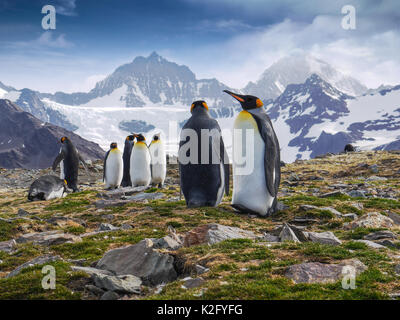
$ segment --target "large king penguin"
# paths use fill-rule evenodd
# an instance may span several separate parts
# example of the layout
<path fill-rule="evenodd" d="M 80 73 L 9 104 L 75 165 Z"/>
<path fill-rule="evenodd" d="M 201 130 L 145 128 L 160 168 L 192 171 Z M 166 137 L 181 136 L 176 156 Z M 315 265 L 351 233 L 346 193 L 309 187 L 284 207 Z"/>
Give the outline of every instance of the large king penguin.
<path fill-rule="evenodd" d="M 270 119 L 267 114 L 260 99 L 254 96 L 248 95 L 241 95 L 225 90 L 224 91 L 240 102 L 243 109 L 236 118 L 234 124 L 233 153 L 233 189 L 232 206 L 236 209 L 243 212 L 254 213 L 264 216 L 269 215 L 276 210 L 278 188 L 280 183 L 280 152 L 279 143 Z M 248 139 L 247 133 L 254 135 Z"/>
<path fill-rule="evenodd" d="M 160 137 L 160 133 L 154 135 L 152 141 L 149 146 L 149 150 L 151 157 L 151 184 L 156 185 L 160 188 L 164 187 L 163 186 L 166 175 L 166 156 L 164 144 Z"/>
<path fill-rule="evenodd" d="M 133 134 L 126 137 L 125 142 L 123 154 L 123 176 L 121 184 L 122 187 L 127 187 L 132 186 L 131 178 L 130 173 L 130 162 L 131 154 L 134 144 L 134 138 L 135 140 L 134 134 Z"/>
<path fill-rule="evenodd" d="M 145 141 L 145 137 L 141 134 L 134 135 L 137 140 L 133 147 L 131 155 L 130 164 L 130 172 L 132 184 L 133 187 L 140 186 L 148 186 L 151 181 L 151 169 L 150 171 L 151 156 Z"/>
<path fill-rule="evenodd" d="M 60 165 L 60 179 L 67 181 L 67 186 L 75 192 L 79 191 L 78 186 L 78 179 L 79 161 L 81 161 L 86 171 L 86 167 L 83 160 L 74 146 L 68 137 L 62 137 L 61 142 L 62 146 L 61 147 L 60 152 L 54 161 L 52 167 L 53 171 L 55 171 L 59 163 Z"/>
<path fill-rule="evenodd" d="M 229 160 L 225 149 L 220 127 L 217 121 L 210 117 L 207 104 L 203 101 L 195 101 L 191 106 L 191 116 L 182 129 L 180 139 L 178 158 L 179 162 L 181 191 L 183 192 L 188 207 L 212 206 L 216 206 L 221 202 L 224 192 L 229 195 Z"/>
<path fill-rule="evenodd" d="M 106 185 L 106 189 L 114 189 L 119 187 L 121 183 L 123 175 L 123 166 L 122 153 L 118 148 L 117 143 L 113 142 L 110 146 L 110 150 L 108 150 L 105 156 L 104 161 L 103 180 Z"/>

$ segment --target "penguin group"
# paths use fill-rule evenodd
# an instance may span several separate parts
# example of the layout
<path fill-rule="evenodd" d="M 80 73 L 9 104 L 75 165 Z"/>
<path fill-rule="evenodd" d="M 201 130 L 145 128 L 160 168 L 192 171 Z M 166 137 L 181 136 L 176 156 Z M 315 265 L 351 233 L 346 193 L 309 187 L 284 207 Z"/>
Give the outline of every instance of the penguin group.
<path fill-rule="evenodd" d="M 166 175 L 166 157 L 164 145 L 159 134 L 155 134 L 149 146 L 146 143 L 145 137 L 141 134 L 133 134 L 126 137 L 123 153 L 120 151 L 116 142 L 111 143 L 110 148 L 105 155 L 104 162 L 103 179 L 106 189 L 113 189 L 121 187 L 130 187 L 156 185 L 162 189 Z"/>
<path fill-rule="evenodd" d="M 237 116 L 233 124 L 232 166 L 233 172 L 233 187 L 231 205 L 236 211 L 267 216 L 276 211 L 278 189 L 280 182 L 280 152 L 279 143 L 270 119 L 263 107 L 263 102 L 256 96 L 239 94 L 223 90 L 241 104 L 242 110 Z M 209 113 L 209 107 L 205 101 L 199 100 L 192 103 L 190 107 L 191 116 L 181 130 L 178 155 L 180 182 L 180 190 L 183 194 L 188 207 L 218 206 L 225 195 L 230 196 L 230 169 L 229 160 L 219 124 Z M 121 187 L 132 187 L 153 185 L 162 188 L 166 177 L 166 156 L 165 147 L 160 135 L 155 133 L 149 146 L 143 134 L 133 134 L 126 136 L 123 153 L 119 150 L 117 142 L 112 142 L 104 158 L 103 180 L 107 189 L 115 189 Z M 62 146 L 58 155 L 53 164 L 53 170 L 60 164 L 60 181 L 64 181 L 65 186 L 58 181 L 53 182 L 58 186 L 49 191 L 50 197 L 62 192 L 66 186 L 75 192 L 79 190 L 77 184 L 79 163 L 82 159 L 76 149 L 67 137 L 62 137 L 61 142 Z M 32 194 L 32 198 L 39 196 Z M 35 187 L 36 194 L 39 188 Z"/>

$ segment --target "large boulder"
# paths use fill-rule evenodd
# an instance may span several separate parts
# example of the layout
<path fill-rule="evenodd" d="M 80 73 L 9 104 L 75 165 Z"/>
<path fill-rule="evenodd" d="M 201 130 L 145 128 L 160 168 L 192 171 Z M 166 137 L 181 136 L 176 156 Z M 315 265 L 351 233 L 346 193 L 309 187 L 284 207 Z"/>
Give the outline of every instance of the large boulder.
<path fill-rule="evenodd" d="M 377 212 L 370 212 L 360 217 L 346 226 L 349 229 L 354 229 L 359 227 L 370 228 L 392 228 L 394 224 L 394 223 L 392 219 Z"/>
<path fill-rule="evenodd" d="M 293 265 L 287 268 L 285 275 L 287 278 L 291 279 L 296 283 L 333 283 L 343 278 L 342 272 L 344 267 L 349 266 L 353 267 L 355 270 L 357 275 L 361 273 L 367 269 L 367 268 L 363 263 L 356 259 L 343 260 L 340 264 L 325 264 L 317 262 L 312 262 Z"/>
<path fill-rule="evenodd" d="M 176 271 L 174 268 L 174 258 L 170 255 L 159 252 L 154 248 L 153 243 L 150 239 L 145 239 L 136 244 L 111 250 L 105 253 L 102 259 L 97 264 L 96 268 L 107 270 L 119 275 L 133 275 L 140 278 L 144 283 L 142 284 L 154 286 L 163 283 L 174 281 L 178 276 Z"/>
<path fill-rule="evenodd" d="M 189 246 L 207 243 L 211 245 L 225 240 L 232 239 L 245 239 L 243 238 L 254 239 L 258 237 L 252 232 L 235 227 L 232 227 L 213 223 L 205 225 L 199 226 L 186 233 L 183 238 L 183 242 L 184 246 Z"/>

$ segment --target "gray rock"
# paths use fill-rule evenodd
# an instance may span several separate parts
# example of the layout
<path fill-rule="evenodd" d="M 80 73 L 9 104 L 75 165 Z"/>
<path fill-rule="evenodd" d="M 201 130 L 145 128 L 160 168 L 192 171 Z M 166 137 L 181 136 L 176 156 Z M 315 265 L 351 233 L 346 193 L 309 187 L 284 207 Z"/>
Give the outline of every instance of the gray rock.
<path fill-rule="evenodd" d="M 360 190 L 352 190 L 348 192 L 347 191 L 347 195 L 353 198 L 366 198 L 365 192 Z"/>
<path fill-rule="evenodd" d="M 121 207 L 129 203 L 129 201 L 123 200 L 97 200 L 99 201 L 95 201 L 94 204 L 96 208 L 101 209 L 109 207 Z"/>
<path fill-rule="evenodd" d="M 18 243 L 26 243 L 31 242 L 35 244 L 41 245 L 45 245 L 47 246 L 60 244 L 65 243 L 80 242 L 83 240 L 78 236 L 63 233 L 59 229 L 54 231 L 49 231 L 38 233 L 31 233 L 25 234 L 15 240 Z"/>
<path fill-rule="evenodd" d="M 372 164 L 374 165 L 369 166 L 369 169 L 374 173 L 378 173 L 379 171 L 378 165 L 376 164 Z"/>
<path fill-rule="evenodd" d="M 288 241 L 300 242 L 300 241 L 297 237 L 294 232 L 290 227 L 289 225 L 285 224 L 284 225 L 281 232 L 279 236 L 279 238 L 281 242 Z"/>
<path fill-rule="evenodd" d="M 94 282 L 96 286 L 102 289 L 122 293 L 130 293 L 141 294 L 141 287 L 142 281 L 138 277 L 131 275 L 125 275 L 113 276 L 101 274 L 93 274 L 92 277 Z"/>
<path fill-rule="evenodd" d="M 30 214 L 29 212 L 22 209 L 18 209 L 17 215 L 20 217 L 29 216 Z"/>
<path fill-rule="evenodd" d="M 102 296 L 105 292 L 105 291 L 101 289 L 94 285 L 90 284 L 86 285 L 85 284 L 85 289 L 92 293 L 93 294 L 97 296 Z"/>
<path fill-rule="evenodd" d="M 207 243 L 211 245 L 225 240 L 232 239 L 245 239 L 243 238 L 253 239 L 258 238 L 253 232 L 234 227 L 227 226 L 214 223 L 210 223 L 212 224 L 202 225 L 197 227 L 186 233 L 183 238 L 183 242 L 184 246 L 189 246 Z"/>
<path fill-rule="evenodd" d="M 392 242 L 394 241 L 387 239 L 383 239 L 385 240 L 376 241 L 376 243 L 382 245 L 386 247 L 396 248 L 400 248 L 400 245 L 398 243 Z"/>
<path fill-rule="evenodd" d="M 318 207 L 313 205 L 303 204 L 301 205 L 300 205 L 299 209 L 303 211 L 317 210 L 320 208 Z"/>
<path fill-rule="evenodd" d="M 318 197 L 324 198 L 331 197 L 333 197 L 343 195 L 345 194 L 343 192 L 339 190 L 340 191 L 335 191 L 323 194 Z"/>
<path fill-rule="evenodd" d="M 42 256 L 40 256 L 29 261 L 19 266 L 8 274 L 5 278 L 10 278 L 15 276 L 17 275 L 23 270 L 30 267 L 38 265 L 48 264 L 48 263 L 56 261 L 61 260 L 60 256 L 46 255 Z"/>
<path fill-rule="evenodd" d="M 10 240 L 6 241 L 0 242 L 0 251 L 9 253 L 13 251 L 16 245 L 16 241 L 14 240 Z"/>
<path fill-rule="evenodd" d="M 335 216 L 339 218 L 342 217 L 342 214 L 338 211 L 335 209 L 331 207 L 323 207 L 318 209 L 328 211 L 330 212 L 335 215 Z"/>
<path fill-rule="evenodd" d="M 141 192 L 143 193 L 136 194 L 125 198 L 130 201 L 135 201 L 152 200 L 156 200 L 161 199 L 165 197 L 165 194 L 163 193 L 147 193 Z"/>
<path fill-rule="evenodd" d="M 374 176 L 370 176 L 370 177 L 365 180 L 368 181 L 385 181 L 388 179 L 384 177 Z"/>
<path fill-rule="evenodd" d="M 366 270 L 367 268 L 363 263 L 356 259 L 352 259 L 348 260 L 344 260 L 339 264 L 324 264 L 317 262 L 312 262 L 293 265 L 287 268 L 285 275 L 287 278 L 291 279 L 296 283 L 333 283 L 339 280 L 343 277 L 342 273 L 343 267 L 347 266 L 351 266 L 355 268 L 356 274 L 359 274 Z"/>
<path fill-rule="evenodd" d="M 394 270 L 397 275 L 400 275 L 400 264 L 396 264 L 398 265 L 395 265 Z"/>
<path fill-rule="evenodd" d="M 133 229 L 132 225 L 128 224 L 122 224 L 121 227 L 122 230 L 128 230 Z"/>
<path fill-rule="evenodd" d="M 165 249 L 176 250 L 182 247 L 182 243 L 174 239 L 170 236 L 166 236 L 160 239 L 152 239 L 154 244 L 154 248 L 159 249 Z"/>
<path fill-rule="evenodd" d="M 393 227 L 393 220 L 377 212 L 370 212 L 356 219 L 356 220 L 350 223 L 345 227 L 349 229 L 354 229 L 359 227 L 370 228 L 387 228 L 389 229 Z"/>
<path fill-rule="evenodd" d="M 365 236 L 364 237 L 365 240 L 375 240 L 388 239 L 392 239 L 396 240 L 397 239 L 397 235 L 392 232 L 388 230 L 383 230 L 385 231 L 379 231 L 371 233 Z"/>
<path fill-rule="evenodd" d="M 164 282 L 165 283 L 175 280 L 177 277 L 177 273 L 174 268 L 174 258 L 170 255 L 159 252 L 153 248 L 153 242 L 149 239 L 145 239 L 136 244 L 121 248 L 114 249 L 106 252 L 102 259 L 97 263 L 96 267 L 101 269 L 108 270 L 118 275 L 133 275 L 140 278 L 145 285 L 151 285 L 153 286 Z"/>
<path fill-rule="evenodd" d="M 119 230 L 119 228 L 112 225 L 113 224 L 105 223 L 101 223 L 98 229 L 98 231 L 110 231 Z"/>
<path fill-rule="evenodd" d="M 311 224 L 319 222 L 319 220 L 311 218 L 303 217 L 296 217 L 289 222 L 292 224 L 301 224 L 299 225 L 306 224 Z"/>
<path fill-rule="evenodd" d="M 84 272 L 90 275 L 110 275 L 110 276 L 114 275 L 112 272 L 105 270 L 95 268 L 91 267 L 72 266 L 71 266 L 71 269 L 74 271 Z"/>
<path fill-rule="evenodd" d="M 384 246 L 379 244 L 371 241 L 369 240 L 355 240 L 356 242 L 360 242 L 365 244 L 369 247 L 375 249 L 381 249 L 386 247 Z"/>
<path fill-rule="evenodd" d="M 278 201 L 277 204 L 276 209 L 277 211 L 281 211 L 289 209 L 290 207 L 286 205 L 281 201 Z"/>
<path fill-rule="evenodd" d="M 199 277 L 197 278 L 192 278 L 191 277 L 183 279 L 184 281 L 183 285 L 181 286 L 185 289 L 190 289 L 198 287 L 202 285 L 205 281 L 203 278 Z"/>
<path fill-rule="evenodd" d="M 329 232 L 319 232 L 321 233 L 313 232 L 309 232 L 307 233 L 308 239 L 312 242 L 320 243 L 324 244 L 333 245 L 339 245 L 342 243 L 332 232 L 328 231 Z"/>
<path fill-rule="evenodd" d="M 275 236 L 275 235 L 269 233 L 265 233 L 262 239 L 268 242 L 279 242 L 280 240 L 279 236 Z"/>
<path fill-rule="evenodd" d="M 202 266 L 198 264 L 196 264 L 195 267 L 196 273 L 199 275 L 203 274 L 209 271 L 211 269 Z"/>
<path fill-rule="evenodd" d="M 108 291 L 106 292 L 101 296 L 100 300 L 117 300 L 119 299 L 119 295 L 116 293 L 112 291 Z"/>
<path fill-rule="evenodd" d="M 363 210 L 364 207 L 362 203 L 357 202 L 353 202 L 349 204 L 350 206 L 354 207 L 354 208 L 359 210 Z"/>
<path fill-rule="evenodd" d="M 299 176 L 295 173 L 291 173 L 288 178 L 289 181 L 298 181 L 300 180 Z"/>
<path fill-rule="evenodd" d="M 388 211 L 390 212 L 387 212 L 388 217 L 391 218 L 395 225 L 400 225 L 400 215 L 394 212 Z"/>
<path fill-rule="evenodd" d="M 346 218 L 351 218 L 349 219 L 354 220 L 358 218 L 358 215 L 354 213 L 347 213 L 349 214 L 345 214 L 341 217 Z"/>

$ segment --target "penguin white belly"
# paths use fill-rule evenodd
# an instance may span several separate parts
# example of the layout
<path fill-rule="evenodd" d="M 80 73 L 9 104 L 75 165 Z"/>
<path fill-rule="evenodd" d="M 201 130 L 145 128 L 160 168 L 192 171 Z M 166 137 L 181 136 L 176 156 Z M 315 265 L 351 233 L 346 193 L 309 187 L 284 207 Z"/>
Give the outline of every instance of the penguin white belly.
<path fill-rule="evenodd" d="M 154 184 L 163 184 L 166 176 L 166 156 L 164 148 L 161 141 L 159 140 L 157 141 L 153 141 L 149 147 L 149 151 L 151 156 L 152 171 L 151 172 L 151 183 Z"/>
<path fill-rule="evenodd" d="M 116 188 L 120 186 L 122 180 L 123 174 L 123 166 L 122 153 L 118 150 L 111 150 L 107 158 L 106 163 L 106 171 L 105 178 L 106 188 Z"/>
<path fill-rule="evenodd" d="M 49 193 L 45 198 L 45 200 L 50 200 L 54 199 L 61 198 L 64 196 L 64 187 L 60 187 L 58 190 L 54 190 Z"/>
<path fill-rule="evenodd" d="M 150 167 L 151 157 L 148 148 L 144 142 L 136 142 L 132 150 L 130 166 L 131 170 L 131 176 L 132 186 L 148 186 L 151 181 L 151 174 Z"/>
<path fill-rule="evenodd" d="M 274 200 L 268 191 L 266 184 L 264 165 L 265 144 L 258 129 L 257 124 L 252 115 L 246 111 L 239 112 L 234 124 L 234 131 L 237 130 L 242 139 L 241 146 L 234 138 L 233 149 L 233 189 L 232 204 L 240 205 L 261 215 L 266 215 Z M 251 147 L 250 143 L 246 141 L 246 129 L 253 129 L 254 135 L 254 161 L 253 166 L 250 162 L 252 157 L 246 158 L 250 151 L 246 149 Z M 241 163 L 242 158 L 247 160 Z M 249 169 L 245 169 L 245 166 L 249 166 Z"/>

